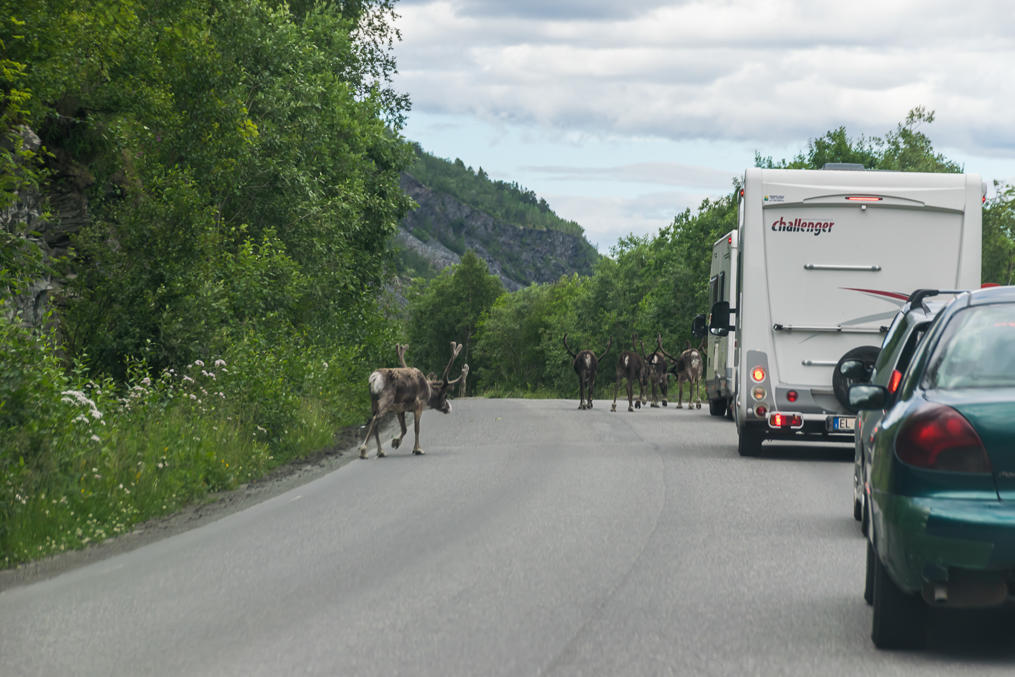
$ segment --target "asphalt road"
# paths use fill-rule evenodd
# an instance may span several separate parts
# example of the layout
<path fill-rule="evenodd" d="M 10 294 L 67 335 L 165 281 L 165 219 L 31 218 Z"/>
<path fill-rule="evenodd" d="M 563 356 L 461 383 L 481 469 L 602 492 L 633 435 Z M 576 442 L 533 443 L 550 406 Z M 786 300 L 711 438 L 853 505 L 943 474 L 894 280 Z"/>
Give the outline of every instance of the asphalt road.
<path fill-rule="evenodd" d="M 422 424 L 423 458 L 399 449 L 384 459 L 356 460 L 314 481 L 194 529 L 35 583 L 0 591 L 0 675 L 911 675 L 1006 674 L 1015 670 L 1015 626 L 1010 615 L 941 615 L 932 621 L 931 648 L 922 652 L 879 652 L 870 643 L 870 610 L 863 602 L 864 546 L 851 513 L 851 452 L 840 447 L 768 446 L 762 459 L 738 458 L 733 424 L 699 410 L 651 409 L 613 413 L 603 400 L 591 411 L 577 411 L 577 401 L 464 400 L 447 417 L 429 411 Z"/>

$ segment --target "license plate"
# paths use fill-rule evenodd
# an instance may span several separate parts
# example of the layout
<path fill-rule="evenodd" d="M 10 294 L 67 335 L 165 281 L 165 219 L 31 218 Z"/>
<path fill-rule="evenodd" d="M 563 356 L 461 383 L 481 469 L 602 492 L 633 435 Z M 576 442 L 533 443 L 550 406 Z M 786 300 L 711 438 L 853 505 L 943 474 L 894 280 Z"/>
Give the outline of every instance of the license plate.
<path fill-rule="evenodd" d="M 835 416 L 829 418 L 828 425 L 828 430 L 835 432 L 851 432 L 855 430 L 856 417 L 839 416 Z"/>

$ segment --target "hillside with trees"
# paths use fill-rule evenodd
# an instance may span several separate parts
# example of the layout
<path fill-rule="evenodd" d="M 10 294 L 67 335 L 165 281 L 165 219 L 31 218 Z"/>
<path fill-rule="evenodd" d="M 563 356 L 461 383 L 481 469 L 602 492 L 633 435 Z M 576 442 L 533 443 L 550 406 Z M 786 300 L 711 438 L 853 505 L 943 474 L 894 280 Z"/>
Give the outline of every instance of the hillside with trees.
<path fill-rule="evenodd" d="M 590 274 L 600 254 L 585 238 L 583 229 L 576 223 L 556 216 L 545 199 L 513 182 L 492 180 L 481 167 L 475 171 L 458 158 L 454 162 L 433 156 L 413 143 L 414 159 L 402 177 L 402 188 L 416 203 L 403 220 L 397 242 L 402 254 L 402 268 L 424 273 L 406 253 L 425 258 L 435 272 L 459 261 L 466 250 L 474 251 L 509 290 L 516 290 L 534 283 L 550 282 L 567 273 Z"/>

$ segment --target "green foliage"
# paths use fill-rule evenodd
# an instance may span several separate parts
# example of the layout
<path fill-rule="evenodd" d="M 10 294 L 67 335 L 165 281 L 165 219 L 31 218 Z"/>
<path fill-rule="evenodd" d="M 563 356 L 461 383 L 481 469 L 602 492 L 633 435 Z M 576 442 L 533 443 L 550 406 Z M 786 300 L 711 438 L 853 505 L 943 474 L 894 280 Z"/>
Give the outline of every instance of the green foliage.
<path fill-rule="evenodd" d="M 799 153 L 791 160 L 774 161 L 770 156 L 764 157 L 756 152 L 755 159 L 756 166 L 770 168 L 819 169 L 828 163 L 856 163 L 870 169 L 901 171 L 942 172 L 962 172 L 961 166 L 934 152 L 931 139 L 918 128 L 922 125 L 928 125 L 934 122 L 934 113 L 919 105 L 908 113 L 905 121 L 897 125 L 896 129 L 881 137 L 850 139 L 844 127 L 829 131 L 824 136 L 809 140 L 807 151 Z"/>
<path fill-rule="evenodd" d="M 470 362 L 474 343 L 481 319 L 504 291 L 500 278 L 489 273 L 486 263 L 471 251 L 467 251 L 459 264 L 447 268 L 437 277 L 429 281 L 419 281 L 410 292 L 408 330 L 410 349 L 408 362 L 425 372 L 439 372 L 450 357 L 449 347 L 451 340 L 464 345 L 458 364 Z"/>
<path fill-rule="evenodd" d="M 985 204 L 983 210 L 982 281 L 1008 285 L 1015 284 L 1015 187 L 995 182 L 995 196 Z"/>
<path fill-rule="evenodd" d="M 397 37 L 392 0 L 281 3 L 274 0 L 182 0 L 165 4 L 143 0 L 0 0 L 0 80 L 0 207 L 6 208 L 32 190 L 81 203 L 81 230 L 51 222 L 52 231 L 70 236 L 72 255 L 52 269 L 25 220 L 8 221 L 0 240 L 0 563 L 9 564 L 119 533 L 137 521 L 257 476 L 277 463 L 327 447 L 340 427 L 361 423 L 369 413 L 365 377 L 390 351 L 399 331 L 381 314 L 376 291 L 385 277 L 388 242 L 410 203 L 397 182 L 412 153 L 397 133 L 409 101 L 388 86 L 395 67 L 390 48 Z M 46 329 L 23 327 L 12 298 L 26 283 L 58 272 L 64 285 Z M 26 128 L 38 133 L 43 148 L 28 146 Z"/>
<path fill-rule="evenodd" d="M 200 360 L 150 376 L 149 364 L 132 360 L 125 383 L 92 378 L 84 367 L 66 371 L 58 357 L 62 350 L 51 331 L 31 331 L 2 311 L 0 323 L 0 567 L 122 534 L 139 521 L 167 513 L 210 492 L 233 488 L 286 461 L 330 446 L 337 429 L 362 422 L 369 409 L 364 377 L 379 356 L 351 347 L 273 343 L 252 332 L 232 344 L 224 356 Z"/>

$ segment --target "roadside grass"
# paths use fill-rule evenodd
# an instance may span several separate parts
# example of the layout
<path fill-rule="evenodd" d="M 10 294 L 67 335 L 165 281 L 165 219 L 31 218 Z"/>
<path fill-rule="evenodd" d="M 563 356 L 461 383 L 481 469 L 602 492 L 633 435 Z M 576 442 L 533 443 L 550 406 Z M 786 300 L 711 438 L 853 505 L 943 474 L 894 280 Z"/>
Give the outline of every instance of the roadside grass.
<path fill-rule="evenodd" d="M 80 368 L 67 373 L 53 356 L 54 346 L 11 324 L 0 322 L 0 340 L 5 350 L 0 355 L 0 441 L 0 567 L 8 567 L 124 534 L 140 522 L 171 513 L 214 492 L 231 489 L 267 474 L 274 467 L 331 447 L 339 430 L 361 423 L 370 410 L 363 369 L 352 350 L 270 346 L 241 342 L 227 357 L 196 361 L 180 372 L 168 370 L 155 377 L 148 376 L 143 364 L 132 365 L 126 387 L 92 379 Z"/>

